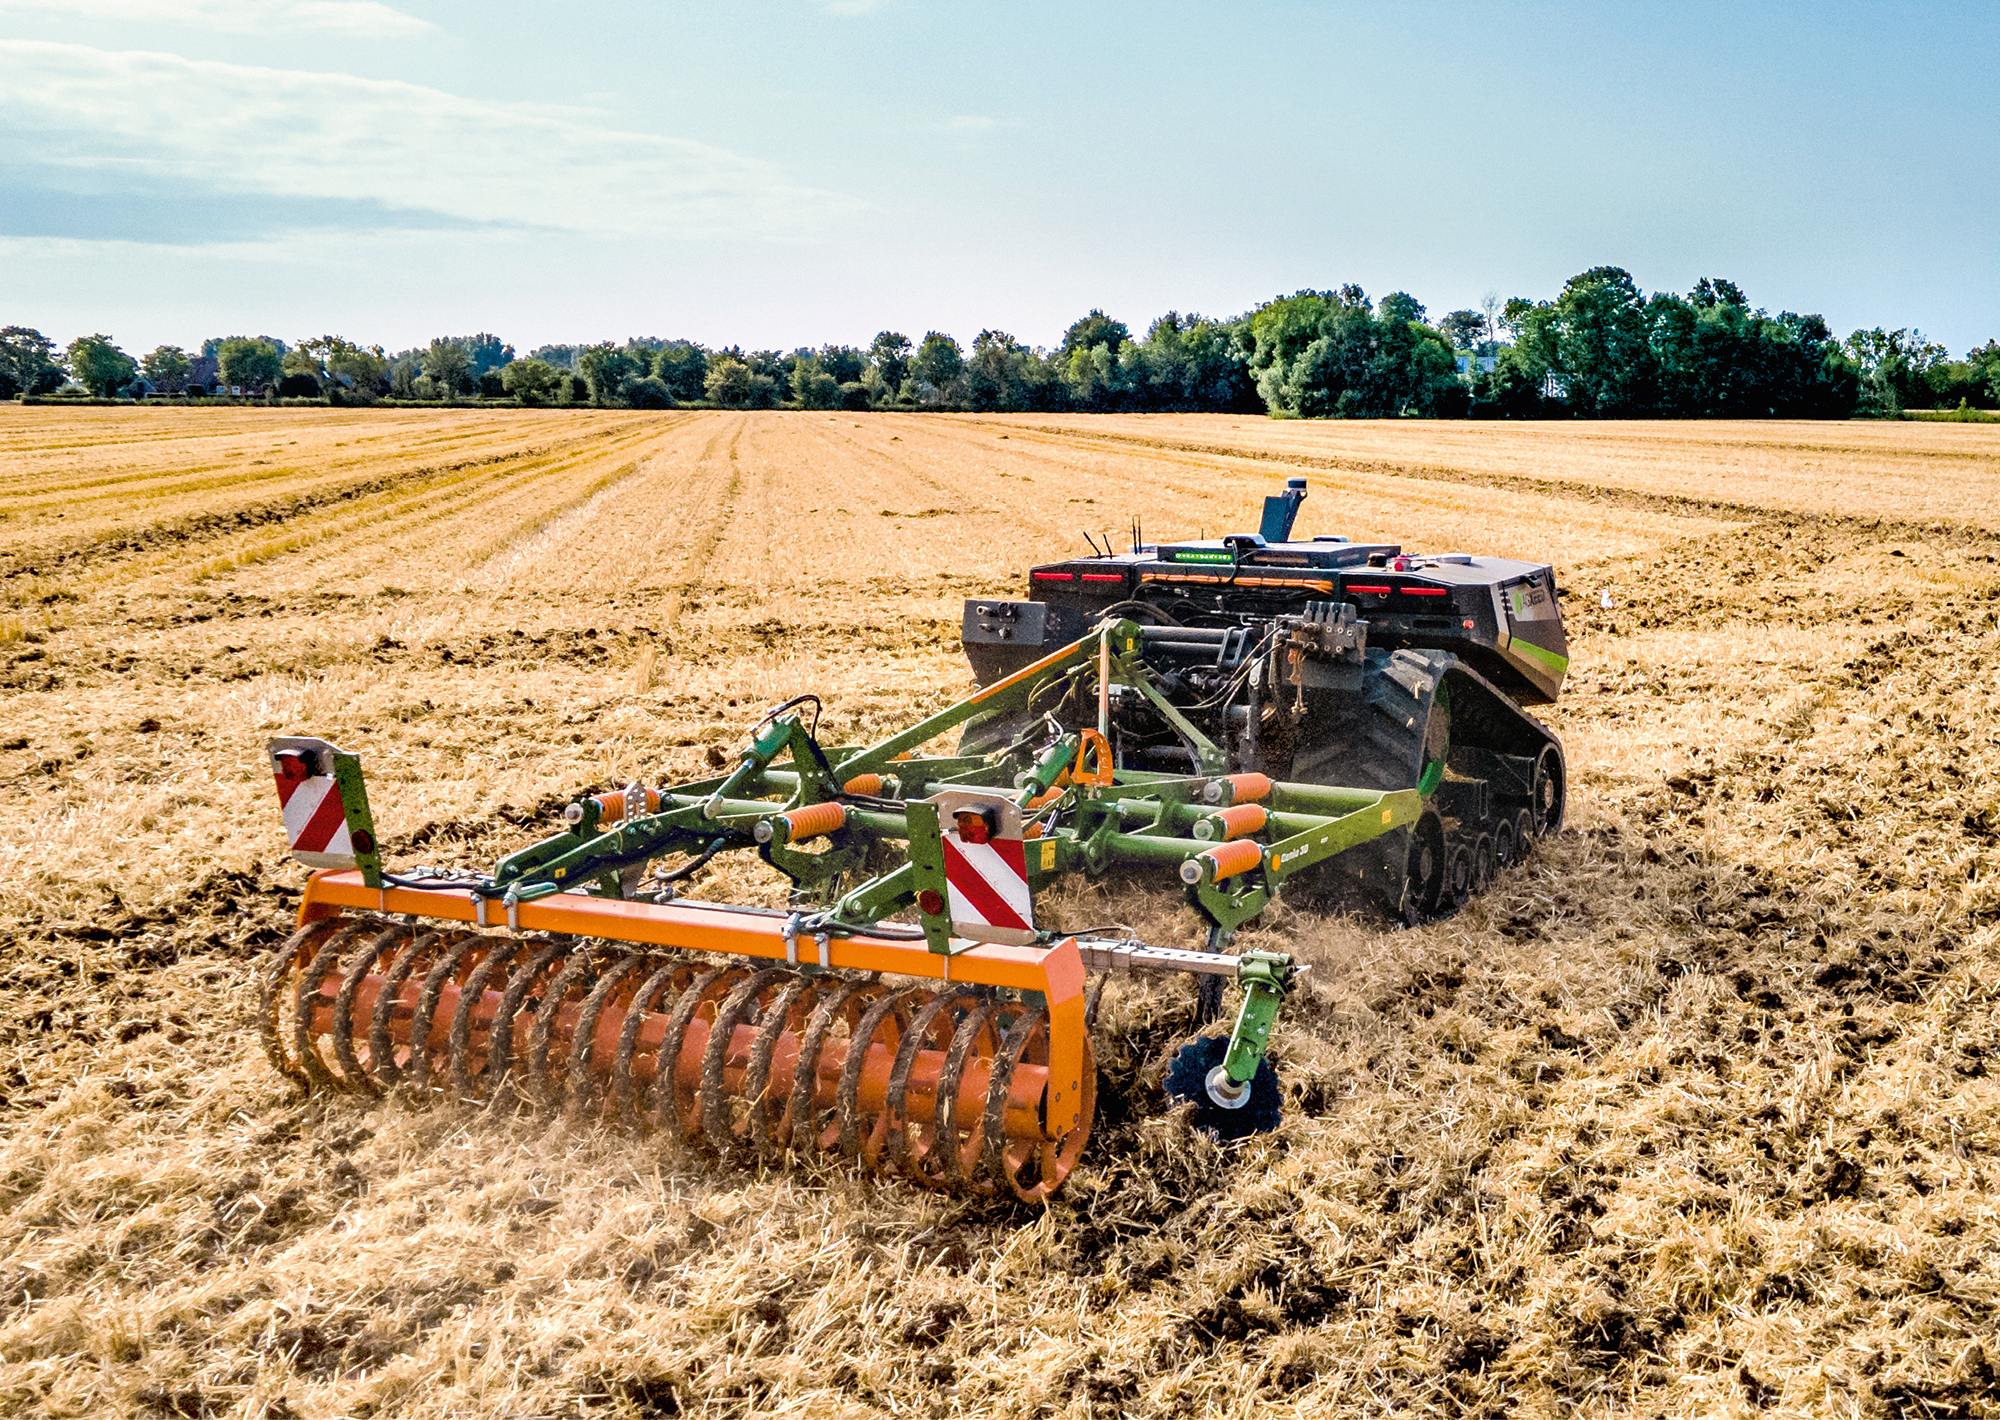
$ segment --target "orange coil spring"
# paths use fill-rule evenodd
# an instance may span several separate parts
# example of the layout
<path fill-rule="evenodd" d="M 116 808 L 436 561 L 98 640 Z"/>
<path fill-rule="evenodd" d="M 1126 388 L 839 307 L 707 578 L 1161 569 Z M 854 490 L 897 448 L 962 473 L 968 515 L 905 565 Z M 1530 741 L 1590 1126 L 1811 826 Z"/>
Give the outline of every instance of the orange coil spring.
<path fill-rule="evenodd" d="M 1227 808 L 1209 815 L 1209 819 L 1221 830 L 1219 836 L 1225 839 L 1241 838 L 1261 831 L 1268 821 L 1269 814 L 1260 804 L 1246 803 Z"/>
<path fill-rule="evenodd" d="M 1246 773 L 1227 776 L 1211 782 L 1224 786 L 1223 806 L 1244 804 L 1265 798 L 1271 793 L 1273 782 L 1268 776 L 1260 773 Z"/>
<path fill-rule="evenodd" d="M 884 780 L 882 775 L 874 773 L 865 773 L 847 781 L 843 786 L 843 791 L 849 794 L 871 796 L 880 796 L 884 787 Z"/>
<path fill-rule="evenodd" d="M 1095 1062 L 1085 1039 L 1080 1123 L 1068 1135 L 1050 1139 L 1044 1128 L 1051 1023 L 1045 1009 L 963 987 L 897 989 L 877 979 L 808 976 L 783 966 L 730 965 L 636 952 L 625 944 L 552 937 L 496 938 L 455 928 L 359 917 L 309 923 L 274 954 L 264 970 L 260 1024 L 264 1047 L 277 1068 L 309 1089 L 465 1101 L 508 1099 L 582 1120 L 605 1118 L 748 1162 L 831 1156 L 934 1189 L 1045 1201 L 1073 1170 L 1094 1120 Z"/>
<path fill-rule="evenodd" d="M 593 796 L 600 809 L 599 825 L 607 826 L 621 821 L 627 816 L 626 793 L 621 790 Z M 643 813 L 653 813 L 659 809 L 660 797 L 658 791 L 646 788 L 644 795 L 646 801 Z"/>
<path fill-rule="evenodd" d="M 788 826 L 787 842 L 798 842 L 835 831 L 843 827 L 846 821 L 846 810 L 843 805 L 833 802 L 824 802 L 789 811 L 781 815 Z"/>
<path fill-rule="evenodd" d="M 1220 881 L 1259 867 L 1263 860 L 1263 845 L 1250 840 L 1238 839 L 1223 843 L 1199 855 L 1214 863 L 1214 881 Z"/>

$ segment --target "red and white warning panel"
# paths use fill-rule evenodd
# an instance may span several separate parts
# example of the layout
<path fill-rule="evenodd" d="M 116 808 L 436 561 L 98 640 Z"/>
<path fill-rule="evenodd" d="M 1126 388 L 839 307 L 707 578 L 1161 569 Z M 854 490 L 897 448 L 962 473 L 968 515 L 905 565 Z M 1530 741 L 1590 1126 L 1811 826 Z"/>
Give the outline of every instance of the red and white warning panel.
<path fill-rule="evenodd" d="M 315 868 L 353 869 L 358 866 L 357 853 L 373 858 L 375 850 L 374 837 L 365 824 L 357 831 L 351 829 L 341 788 L 338 759 L 350 759 L 325 740 L 303 737 L 280 737 L 269 742 L 269 753 L 291 850 L 296 860 Z M 358 791 L 359 771 L 355 760 L 353 774 Z"/>
<path fill-rule="evenodd" d="M 954 934 L 972 940 L 1017 945 L 1028 945 L 1036 939 L 1020 812 L 1014 802 L 992 795 L 949 789 L 936 796 L 951 924 Z"/>

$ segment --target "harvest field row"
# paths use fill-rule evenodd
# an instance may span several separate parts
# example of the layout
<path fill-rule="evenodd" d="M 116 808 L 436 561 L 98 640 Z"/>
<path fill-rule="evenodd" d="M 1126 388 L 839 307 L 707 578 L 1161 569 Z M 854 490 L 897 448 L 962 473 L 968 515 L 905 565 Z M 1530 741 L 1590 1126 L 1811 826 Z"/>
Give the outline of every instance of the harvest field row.
<path fill-rule="evenodd" d="M 1712 1413 L 1982 1413 L 2000 1309 L 2000 1007 L 2000 713 L 2000 432 L 1975 426 L 1294 424 L 1244 418 L 0 408 L 0 1292 L 0 1412 L 36 1414 L 947 1414 Z M 296 887 L 259 750 L 269 733 L 316 732 L 364 754 L 383 831 L 402 860 L 479 862 L 545 828 L 565 795 L 588 786 L 694 776 L 777 699 L 824 695 L 831 739 L 878 733 L 964 691 L 960 599 L 1019 590 L 1024 569 L 1143 518 L 1148 538 L 1253 526 L 1259 498 L 1298 473 L 1311 481 L 1301 529 L 1555 562 L 1576 651 L 1564 702 L 1547 714 L 1571 757 L 1571 829 L 1460 916 L 1405 933 L 1279 906 L 1245 942 L 1298 952 L 1313 969 L 1278 1042 L 1289 1115 L 1280 1133 L 1224 1154 L 1159 1106 L 1156 1055 L 1187 1023 L 1178 989 L 1117 984 L 1104 999 L 1101 1129 L 1075 1179 L 1044 1216 L 824 1174 L 767 1175 L 540 1120 L 297 1099 L 257 1052 L 247 984 Z M 1165 893 L 1068 890 L 1052 908 L 1179 943 L 1194 929 Z M 705 896 L 770 895 L 769 881 L 733 868 L 702 883 Z"/>

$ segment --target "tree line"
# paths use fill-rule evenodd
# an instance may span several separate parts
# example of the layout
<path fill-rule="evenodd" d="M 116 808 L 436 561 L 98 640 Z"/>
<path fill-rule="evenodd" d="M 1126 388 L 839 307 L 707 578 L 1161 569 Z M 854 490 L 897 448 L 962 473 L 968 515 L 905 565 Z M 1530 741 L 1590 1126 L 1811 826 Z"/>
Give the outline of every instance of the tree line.
<path fill-rule="evenodd" d="M 212 337 L 193 352 L 165 345 L 135 360 L 102 333 L 79 337 L 61 350 L 37 331 L 14 325 L 0 331 L 0 397 L 250 397 L 356 403 L 482 399 L 537 405 L 651 408 L 960 409 L 983 411 L 1232 411 L 1287 417 L 1894 417 L 1907 409 L 2000 408 L 2000 341 L 1989 341 L 1958 359 L 1916 330 L 1858 330 L 1838 340 L 1821 316 L 1755 309 L 1735 282 L 1703 277 L 1687 294 L 1643 293 L 1625 269 L 1604 266 L 1575 275 L 1552 300 L 1498 299 L 1431 319 L 1416 298 L 1399 291 L 1372 301 L 1360 287 L 1298 291 L 1226 320 L 1168 311 L 1139 334 L 1097 309 L 1071 324 L 1053 350 L 1026 346 L 1004 331 L 983 330 L 967 349 L 949 334 L 881 332 L 870 345 L 749 351 L 653 337 L 590 345 L 546 345 L 522 356 L 493 333 L 441 338 L 395 354 L 330 335 L 289 344 L 271 336 Z"/>

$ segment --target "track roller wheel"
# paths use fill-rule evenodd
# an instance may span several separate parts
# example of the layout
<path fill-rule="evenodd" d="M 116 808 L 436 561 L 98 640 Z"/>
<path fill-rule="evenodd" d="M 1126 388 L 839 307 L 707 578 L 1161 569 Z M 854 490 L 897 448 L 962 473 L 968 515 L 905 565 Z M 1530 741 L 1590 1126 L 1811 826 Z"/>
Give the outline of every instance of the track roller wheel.
<path fill-rule="evenodd" d="M 1497 819 L 1491 836 L 1493 845 L 1495 869 L 1496 873 L 1512 866 L 1518 857 L 1514 822 L 1511 815 L 1503 813 Z"/>
<path fill-rule="evenodd" d="M 1405 923 L 1413 926 L 1438 914 L 1446 891 L 1446 858 L 1443 825 L 1435 811 L 1426 809 L 1412 828 L 1408 853 L 1403 908 Z"/>
<path fill-rule="evenodd" d="M 1193 1124 L 1221 1140 L 1233 1140 L 1276 1129 L 1282 1118 L 1282 1093 L 1276 1073 L 1268 1059 L 1260 1061 L 1248 1094 L 1234 1106 L 1210 1093 L 1207 1082 L 1211 1073 L 1223 1063 L 1228 1053 L 1228 1035 L 1204 1035 L 1187 1042 L 1175 1055 L 1166 1076 L 1165 1090 L 1169 1098 L 1194 1104 Z"/>
<path fill-rule="evenodd" d="M 1482 832 L 1472 845 L 1471 852 L 1475 892 L 1483 892 L 1491 883 L 1497 871 L 1498 861 L 1494 835 Z"/>
<path fill-rule="evenodd" d="M 1469 902 L 1475 888 L 1474 854 L 1471 845 L 1461 841 L 1453 841 L 1447 850 L 1445 907 L 1449 911 L 1458 911 Z"/>
<path fill-rule="evenodd" d="M 1515 842 L 1514 861 L 1518 863 L 1527 860 L 1532 854 L 1535 837 L 1534 819 L 1530 810 L 1524 808 L 1516 811 L 1512 818 Z"/>

